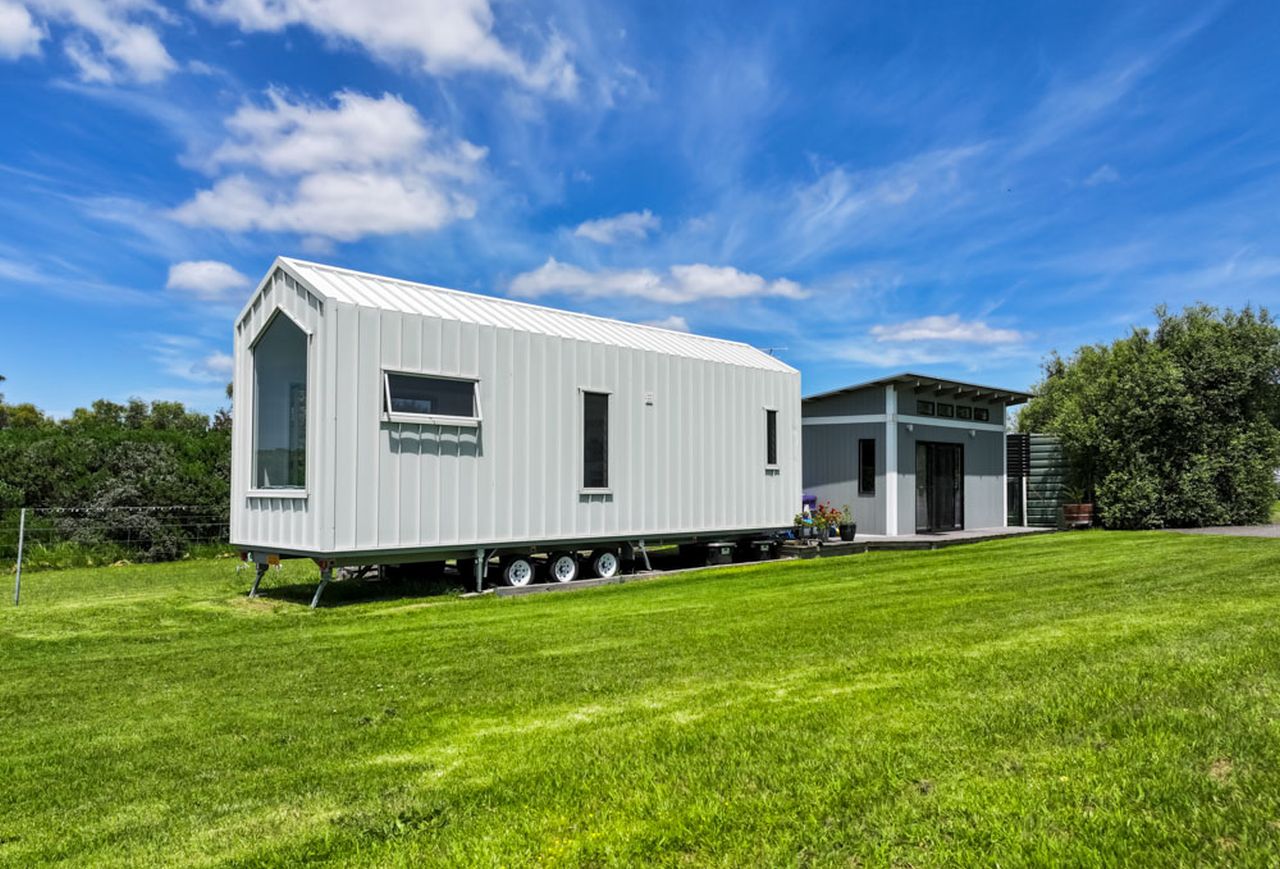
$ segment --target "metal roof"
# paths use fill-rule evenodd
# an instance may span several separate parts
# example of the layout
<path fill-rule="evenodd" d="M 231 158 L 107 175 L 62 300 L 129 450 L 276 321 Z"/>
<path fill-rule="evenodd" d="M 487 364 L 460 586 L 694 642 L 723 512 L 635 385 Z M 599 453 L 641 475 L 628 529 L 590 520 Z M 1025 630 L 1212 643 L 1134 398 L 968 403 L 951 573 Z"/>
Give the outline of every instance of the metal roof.
<path fill-rule="evenodd" d="M 938 393 L 949 392 L 962 393 L 973 400 L 998 401 L 1008 406 L 1023 403 L 1034 397 L 1033 393 L 999 387 L 995 387 L 909 372 L 893 375 L 805 397 L 803 402 L 812 402 L 865 389 L 893 384 L 909 385 L 922 392 L 932 390 Z"/>
<path fill-rule="evenodd" d="M 742 343 L 545 307 L 513 300 L 465 292 L 279 256 L 272 270 L 279 266 L 322 298 L 357 306 L 432 317 L 641 350 L 750 368 L 788 372 L 796 369 L 760 349 Z"/>

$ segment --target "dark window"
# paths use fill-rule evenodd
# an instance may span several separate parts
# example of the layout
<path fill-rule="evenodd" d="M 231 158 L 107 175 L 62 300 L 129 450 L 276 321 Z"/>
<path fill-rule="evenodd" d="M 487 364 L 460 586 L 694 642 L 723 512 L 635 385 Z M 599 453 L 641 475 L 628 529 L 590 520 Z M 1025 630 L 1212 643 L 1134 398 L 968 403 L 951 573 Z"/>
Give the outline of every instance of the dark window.
<path fill-rule="evenodd" d="M 984 422 L 989 421 L 990 417 L 990 413 L 989 409 L 983 408 L 973 408 L 973 414 L 974 420 Z"/>
<path fill-rule="evenodd" d="M 925 416 L 933 416 L 935 412 L 935 408 L 934 403 L 930 401 L 918 400 L 917 403 L 917 414 Z"/>
<path fill-rule="evenodd" d="M 956 418 L 965 420 L 972 419 L 973 409 L 967 406 L 956 406 L 955 410 Z"/>
<path fill-rule="evenodd" d="M 858 444 L 858 493 L 864 495 L 875 494 L 875 474 L 876 470 L 875 453 L 875 439 L 859 439 Z"/>
<path fill-rule="evenodd" d="M 473 419 L 477 416 L 475 404 L 475 382 L 412 374 L 387 372 L 387 400 L 389 413 L 457 417 Z"/>
<path fill-rule="evenodd" d="M 777 436 L 777 410 L 766 410 L 766 464 L 770 466 L 774 466 L 778 464 Z"/>
<path fill-rule="evenodd" d="M 955 409 L 952 404 L 939 403 L 936 408 L 938 417 L 945 418 L 953 418 Z"/>
<path fill-rule="evenodd" d="M 600 393 L 584 392 L 583 396 L 584 444 L 584 466 L 583 487 L 591 489 L 608 488 L 608 431 L 609 395 Z"/>

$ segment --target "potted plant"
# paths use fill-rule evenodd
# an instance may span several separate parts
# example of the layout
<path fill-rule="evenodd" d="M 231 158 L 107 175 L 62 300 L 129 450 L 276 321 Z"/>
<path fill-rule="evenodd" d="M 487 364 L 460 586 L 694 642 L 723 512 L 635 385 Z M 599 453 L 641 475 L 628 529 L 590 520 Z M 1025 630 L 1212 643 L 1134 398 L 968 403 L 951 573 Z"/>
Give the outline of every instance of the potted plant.
<path fill-rule="evenodd" d="M 811 538 L 813 530 L 813 525 L 811 517 L 805 512 L 802 511 L 795 516 L 793 520 L 794 528 L 794 535 L 797 540 L 806 540 Z"/>
<path fill-rule="evenodd" d="M 1093 504 L 1088 501 L 1085 488 L 1079 484 L 1075 483 L 1067 487 L 1064 493 L 1065 502 L 1062 506 L 1063 522 L 1066 527 L 1071 528 L 1092 526 L 1093 520 Z"/>
<path fill-rule="evenodd" d="M 812 521 L 815 531 L 815 535 L 820 542 L 828 537 L 829 522 L 825 508 L 826 504 L 819 504 L 815 511 L 811 515 Z"/>
<path fill-rule="evenodd" d="M 856 523 L 854 522 L 850 506 L 846 504 L 842 506 L 839 512 L 839 520 L 838 524 L 840 539 L 845 542 L 851 542 L 855 539 L 856 531 Z"/>

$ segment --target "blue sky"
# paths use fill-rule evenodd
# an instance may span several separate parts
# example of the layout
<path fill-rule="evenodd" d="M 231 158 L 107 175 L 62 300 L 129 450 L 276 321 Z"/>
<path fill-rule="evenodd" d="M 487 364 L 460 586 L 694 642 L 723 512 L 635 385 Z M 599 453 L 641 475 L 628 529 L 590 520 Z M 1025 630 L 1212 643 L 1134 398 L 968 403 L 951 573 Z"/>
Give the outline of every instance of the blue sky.
<path fill-rule="evenodd" d="M 1046 352 L 1111 338 L 1150 321 L 1155 304 L 1271 305 L 1280 301 L 1280 5 L 1273 2 L 724 4 L 489 3 L 484 0 L 201 0 L 170 6 L 143 0 L 0 0 L 0 368 L 8 401 L 32 401 L 59 415 L 99 397 L 177 398 L 206 411 L 223 403 L 233 314 L 277 253 L 729 338 L 772 349 L 803 371 L 806 394 L 905 368 L 1021 388 L 1032 385 Z"/>

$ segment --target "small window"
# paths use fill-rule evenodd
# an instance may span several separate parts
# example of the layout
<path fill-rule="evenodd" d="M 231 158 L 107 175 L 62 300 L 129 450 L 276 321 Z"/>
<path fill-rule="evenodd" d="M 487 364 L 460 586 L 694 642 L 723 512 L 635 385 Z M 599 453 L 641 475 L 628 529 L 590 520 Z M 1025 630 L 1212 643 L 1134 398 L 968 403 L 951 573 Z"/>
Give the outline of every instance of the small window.
<path fill-rule="evenodd" d="M 858 444 L 858 494 L 863 495 L 871 495 L 875 493 L 875 474 L 876 470 L 875 453 L 875 439 L 859 439 Z"/>
<path fill-rule="evenodd" d="M 955 407 L 955 414 L 957 419 L 966 420 L 972 419 L 973 413 L 973 409 L 968 406 L 958 406 Z"/>
<path fill-rule="evenodd" d="M 587 489 L 604 489 L 609 487 L 608 463 L 609 395 L 603 393 L 583 392 L 583 429 L 584 459 L 583 487 Z"/>
<path fill-rule="evenodd" d="M 766 464 L 771 467 L 777 466 L 778 462 L 777 435 L 777 410 L 766 410 Z"/>
<path fill-rule="evenodd" d="M 986 422 L 990 420 L 990 411 L 986 408 L 973 408 L 973 417 L 975 421 Z"/>
<path fill-rule="evenodd" d="M 917 400 L 917 414 L 924 416 L 933 416 L 935 413 L 935 404 L 931 401 Z"/>
<path fill-rule="evenodd" d="M 953 418 L 955 409 L 953 404 L 938 403 L 936 409 L 936 415 L 941 418 Z"/>
<path fill-rule="evenodd" d="M 385 372 L 385 403 L 388 414 L 395 416 L 420 417 L 444 417 L 468 420 L 477 420 L 479 415 L 476 399 L 476 381 L 397 372 Z"/>

